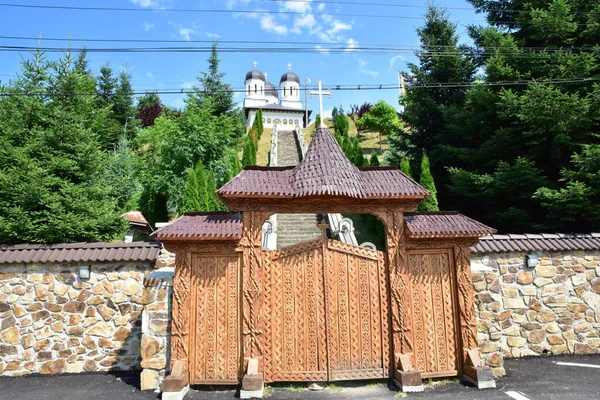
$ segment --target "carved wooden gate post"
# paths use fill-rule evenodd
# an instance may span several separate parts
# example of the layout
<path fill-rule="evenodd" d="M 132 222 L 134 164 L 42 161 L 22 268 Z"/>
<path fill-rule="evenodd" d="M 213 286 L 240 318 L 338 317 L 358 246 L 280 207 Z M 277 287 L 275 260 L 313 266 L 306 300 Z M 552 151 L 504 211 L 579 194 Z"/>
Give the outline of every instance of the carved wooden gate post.
<path fill-rule="evenodd" d="M 262 390 L 264 384 L 263 373 L 263 353 L 264 343 L 260 340 L 264 329 L 262 317 L 264 295 L 262 286 L 263 280 L 263 267 L 264 257 L 261 240 L 262 225 L 270 213 L 254 211 L 243 212 L 243 229 L 240 244 L 243 249 L 243 269 L 242 282 L 243 304 L 243 349 L 245 374 L 242 381 L 242 391 L 254 392 Z"/>
<path fill-rule="evenodd" d="M 492 371 L 490 367 L 486 366 L 480 356 L 477 341 L 477 326 L 474 305 L 474 292 L 470 264 L 470 255 L 469 244 L 462 244 L 454 246 L 454 252 L 457 280 L 461 336 L 462 344 L 462 354 L 460 354 L 463 362 L 463 371 L 467 378 L 481 388 L 488 387 L 495 387 Z"/>
<path fill-rule="evenodd" d="M 407 258 L 404 215 L 402 211 L 396 210 L 391 210 L 374 213 L 384 222 L 386 230 L 386 247 L 388 260 L 392 324 L 392 334 L 394 379 L 403 391 L 422 391 L 422 386 L 421 374 L 412 367 L 413 348 L 412 313 L 412 303 L 409 292 L 409 271 Z"/>

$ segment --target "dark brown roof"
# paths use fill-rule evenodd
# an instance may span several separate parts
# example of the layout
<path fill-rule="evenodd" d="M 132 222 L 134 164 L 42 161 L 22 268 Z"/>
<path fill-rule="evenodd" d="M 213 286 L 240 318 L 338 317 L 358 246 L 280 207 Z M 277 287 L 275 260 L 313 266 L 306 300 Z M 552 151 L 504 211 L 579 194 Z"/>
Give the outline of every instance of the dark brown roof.
<path fill-rule="evenodd" d="M 408 236 L 414 238 L 462 237 L 479 237 L 488 235 L 496 232 L 496 230 L 457 212 L 429 212 L 425 213 L 406 213 L 404 218 L 408 229 Z"/>
<path fill-rule="evenodd" d="M 93 263 L 124 261 L 155 262 L 160 252 L 160 243 L 135 242 L 129 243 L 118 242 L 114 243 L 81 243 L 59 244 L 34 244 L 0 245 L 0 264 L 29 263 L 55 263 L 78 262 L 95 262 Z"/>
<path fill-rule="evenodd" d="M 170 224 L 156 231 L 152 234 L 156 239 L 161 241 L 170 240 L 208 240 L 212 239 L 220 240 L 227 239 L 232 240 L 241 238 L 242 226 L 242 218 L 241 214 L 235 213 L 189 213 L 174 221 Z"/>
<path fill-rule="evenodd" d="M 472 252 L 477 253 L 500 252 L 542 251 L 556 252 L 559 251 L 582 250 L 600 250 L 600 233 L 592 233 L 588 234 L 524 234 L 494 235 L 482 238 L 480 242 L 475 246 L 471 248 Z"/>
<path fill-rule="evenodd" d="M 131 226 L 132 225 L 143 227 L 149 229 L 149 231 L 153 231 L 150 225 L 141 212 L 137 211 L 130 211 L 122 215 L 128 222 Z"/>
<path fill-rule="evenodd" d="M 344 196 L 352 198 L 377 198 L 381 197 L 392 198 L 412 198 L 423 199 L 428 195 L 428 191 L 394 167 L 380 167 L 358 168 L 351 164 L 327 128 L 318 128 L 303 160 L 295 167 L 248 167 L 217 191 L 222 196 L 260 196 L 299 197 L 317 195 Z"/>

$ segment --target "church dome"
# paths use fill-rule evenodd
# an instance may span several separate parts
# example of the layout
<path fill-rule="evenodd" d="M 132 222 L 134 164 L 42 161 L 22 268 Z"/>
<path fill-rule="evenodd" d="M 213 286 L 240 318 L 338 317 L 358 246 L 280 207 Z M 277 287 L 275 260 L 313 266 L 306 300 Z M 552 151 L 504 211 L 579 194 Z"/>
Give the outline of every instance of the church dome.
<path fill-rule="evenodd" d="M 264 81 L 265 81 L 265 75 L 261 72 L 260 71 L 255 69 L 251 71 L 246 74 L 246 81 L 252 79 L 258 79 Z"/>
<path fill-rule="evenodd" d="M 265 89 L 265 94 L 268 95 L 274 96 L 274 97 L 278 98 L 278 93 L 277 89 L 272 83 L 268 82 L 266 82 Z"/>
<path fill-rule="evenodd" d="M 280 84 L 284 82 L 291 81 L 295 82 L 299 84 L 300 84 L 300 78 L 294 73 L 290 71 L 286 73 L 285 73 L 281 76 L 280 83 Z"/>

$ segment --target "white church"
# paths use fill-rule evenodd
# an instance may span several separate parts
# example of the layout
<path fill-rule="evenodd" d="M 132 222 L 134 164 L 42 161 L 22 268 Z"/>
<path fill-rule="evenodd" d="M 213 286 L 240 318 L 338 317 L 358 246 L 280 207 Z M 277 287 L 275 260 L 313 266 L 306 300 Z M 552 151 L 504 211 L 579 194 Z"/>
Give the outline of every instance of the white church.
<path fill-rule="evenodd" d="M 244 102 L 244 110 L 248 123 L 248 127 L 252 127 L 258 109 L 262 109 L 263 123 L 263 128 L 272 128 L 277 125 L 279 129 L 293 129 L 297 126 L 304 128 L 307 124 L 306 117 L 310 116 L 311 112 L 304 109 L 300 96 L 300 79 L 295 73 L 291 71 L 291 64 L 288 64 L 288 71 L 281 76 L 279 84 L 279 89 L 267 80 L 269 74 L 263 73 L 256 68 L 258 62 L 254 62 L 254 69 L 246 74 L 245 83 L 246 92 Z"/>

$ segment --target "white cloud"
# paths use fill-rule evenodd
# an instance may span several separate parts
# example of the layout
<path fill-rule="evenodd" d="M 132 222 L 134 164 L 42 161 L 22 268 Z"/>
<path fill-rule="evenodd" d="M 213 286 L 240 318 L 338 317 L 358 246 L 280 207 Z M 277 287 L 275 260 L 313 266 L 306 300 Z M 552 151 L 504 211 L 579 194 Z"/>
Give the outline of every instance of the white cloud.
<path fill-rule="evenodd" d="M 279 35 L 285 35 L 288 33 L 288 29 L 285 25 L 277 23 L 273 15 L 269 14 L 265 14 L 254 12 L 255 13 L 239 14 L 252 19 L 258 19 L 260 24 L 261 29 L 265 30 L 266 32 L 270 32 L 275 33 Z"/>
<path fill-rule="evenodd" d="M 311 11 L 312 8 L 311 3 L 312 0 L 307 0 L 309 1 L 304 1 L 300 2 L 296 1 L 284 1 L 280 6 L 280 10 L 283 11 L 289 11 L 301 13 L 305 13 Z"/>
<path fill-rule="evenodd" d="M 226 8 L 231 9 L 233 9 L 236 5 L 241 4 L 246 4 L 250 3 L 251 0 L 227 0 L 225 3 Z"/>
<path fill-rule="evenodd" d="M 293 33 L 300 34 L 302 33 L 302 29 L 306 29 L 311 30 L 315 27 L 316 21 L 313 14 L 307 14 L 302 16 L 295 18 L 293 27 L 291 30 Z"/>
<path fill-rule="evenodd" d="M 319 3 L 319 5 L 317 7 L 317 11 L 322 12 L 325 8 L 325 3 Z"/>
<path fill-rule="evenodd" d="M 146 77 L 150 78 L 151 79 L 155 78 L 154 77 L 154 74 L 153 73 L 149 71 L 149 72 L 146 73 Z"/>
<path fill-rule="evenodd" d="M 345 50 L 347 52 L 351 52 L 356 50 L 358 46 L 358 42 L 352 38 L 350 38 L 347 40 L 347 44 Z"/>
<path fill-rule="evenodd" d="M 389 63 L 389 68 L 392 69 L 397 61 L 404 60 L 403 56 L 399 55 L 393 56 L 395 57 L 390 58 Z"/>
<path fill-rule="evenodd" d="M 348 30 L 352 30 L 352 25 L 341 21 L 339 20 L 333 20 L 331 23 L 331 28 L 327 30 L 327 32 L 330 36 L 342 31 Z"/>
<path fill-rule="evenodd" d="M 215 33 L 206 32 L 206 34 L 211 40 L 215 41 L 221 38 L 221 36 L 219 34 Z"/>
<path fill-rule="evenodd" d="M 185 81 L 182 85 L 181 87 L 184 89 L 189 89 L 193 88 L 194 84 L 194 82 L 190 81 Z"/>
<path fill-rule="evenodd" d="M 379 72 L 365 68 L 368 64 L 366 61 L 361 58 L 358 58 L 359 69 L 359 73 L 365 74 L 372 77 L 374 79 L 375 79 L 379 76 Z"/>
<path fill-rule="evenodd" d="M 149 31 L 156 26 L 155 25 L 155 24 L 148 23 L 144 23 L 144 29 L 145 31 Z"/>
<path fill-rule="evenodd" d="M 322 45 L 316 45 L 315 48 L 317 51 L 323 54 L 329 54 L 330 50 L 321 46 Z"/>
<path fill-rule="evenodd" d="M 131 0 L 132 3 L 137 6 L 144 8 L 154 8 L 161 9 L 165 8 L 165 6 L 161 0 Z"/>
<path fill-rule="evenodd" d="M 169 25 L 170 25 L 177 31 L 178 35 L 178 36 L 187 41 L 191 41 L 191 35 L 197 33 L 195 29 L 193 28 L 184 27 L 183 25 L 174 23 L 174 22 L 169 21 Z"/>

